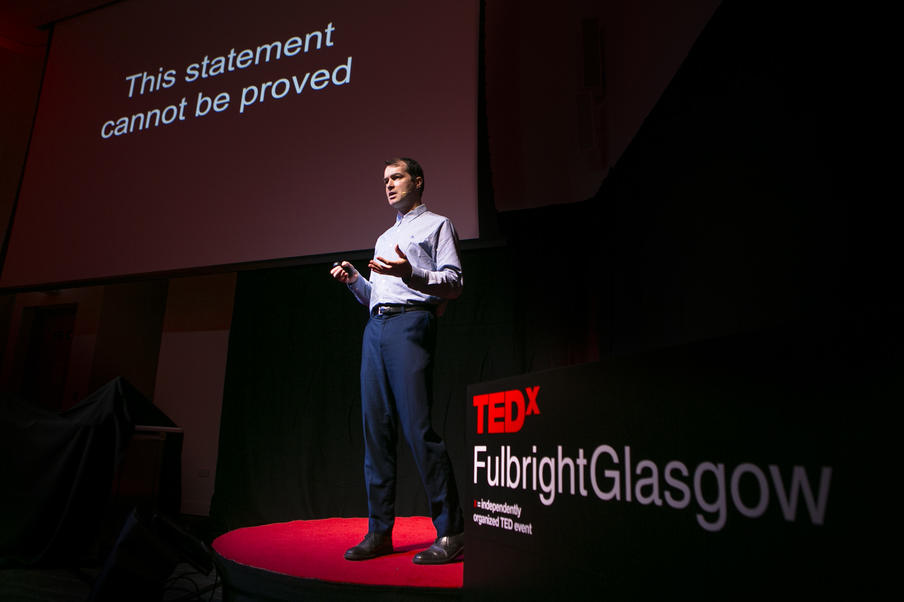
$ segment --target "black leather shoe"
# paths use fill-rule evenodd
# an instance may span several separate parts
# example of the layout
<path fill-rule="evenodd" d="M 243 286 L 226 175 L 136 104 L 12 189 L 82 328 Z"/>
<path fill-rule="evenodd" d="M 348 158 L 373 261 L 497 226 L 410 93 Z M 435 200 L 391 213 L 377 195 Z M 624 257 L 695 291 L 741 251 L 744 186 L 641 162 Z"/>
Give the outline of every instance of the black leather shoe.
<path fill-rule="evenodd" d="M 453 561 L 462 554 L 464 546 L 464 533 L 446 536 L 437 538 L 433 544 L 426 550 L 415 555 L 412 561 L 417 564 L 445 564 Z"/>
<path fill-rule="evenodd" d="M 393 551 L 391 534 L 372 533 L 370 531 L 364 538 L 361 543 L 347 550 L 344 556 L 346 560 L 357 561 L 370 559 L 384 555 L 391 554 Z"/>

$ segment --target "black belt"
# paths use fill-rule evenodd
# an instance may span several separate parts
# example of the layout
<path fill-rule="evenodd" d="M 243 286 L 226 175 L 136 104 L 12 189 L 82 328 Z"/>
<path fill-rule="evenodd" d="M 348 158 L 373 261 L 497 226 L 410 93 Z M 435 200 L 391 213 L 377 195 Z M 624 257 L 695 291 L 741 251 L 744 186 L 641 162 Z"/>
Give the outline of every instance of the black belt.
<path fill-rule="evenodd" d="M 414 311 L 428 311 L 432 312 L 436 309 L 434 305 L 426 304 L 410 304 L 406 305 L 400 304 L 378 304 L 372 311 L 372 315 L 377 316 L 382 316 Z"/>

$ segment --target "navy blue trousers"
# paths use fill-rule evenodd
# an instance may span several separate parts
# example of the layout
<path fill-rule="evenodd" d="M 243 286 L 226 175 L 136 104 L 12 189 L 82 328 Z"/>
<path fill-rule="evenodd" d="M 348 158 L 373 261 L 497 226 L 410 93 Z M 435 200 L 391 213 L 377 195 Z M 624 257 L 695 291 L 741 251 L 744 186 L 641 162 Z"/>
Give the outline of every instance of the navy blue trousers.
<path fill-rule="evenodd" d="M 364 333 L 361 372 L 362 409 L 365 444 L 364 469 L 369 511 L 369 531 L 383 533 L 392 532 L 395 517 L 394 506 L 396 491 L 397 440 L 399 427 L 410 448 L 425 490 L 433 523 L 439 537 L 463 532 L 463 521 L 452 466 L 442 439 L 432 428 L 431 421 L 433 359 L 436 334 L 436 318 L 430 311 L 414 311 L 384 316 L 371 316 Z"/>

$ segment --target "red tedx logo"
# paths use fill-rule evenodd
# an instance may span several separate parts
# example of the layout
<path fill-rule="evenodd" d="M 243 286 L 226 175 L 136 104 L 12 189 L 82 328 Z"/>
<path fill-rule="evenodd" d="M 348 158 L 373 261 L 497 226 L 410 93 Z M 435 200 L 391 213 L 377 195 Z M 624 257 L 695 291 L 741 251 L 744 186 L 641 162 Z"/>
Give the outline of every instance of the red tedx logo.
<path fill-rule="evenodd" d="M 522 427 L 526 416 L 540 414 L 537 402 L 540 386 L 526 388 L 527 402 L 525 407 L 525 396 L 519 389 L 473 396 L 473 404 L 477 409 L 477 421 L 476 428 L 478 434 L 483 434 L 485 430 L 489 433 L 511 433 L 519 431 Z"/>

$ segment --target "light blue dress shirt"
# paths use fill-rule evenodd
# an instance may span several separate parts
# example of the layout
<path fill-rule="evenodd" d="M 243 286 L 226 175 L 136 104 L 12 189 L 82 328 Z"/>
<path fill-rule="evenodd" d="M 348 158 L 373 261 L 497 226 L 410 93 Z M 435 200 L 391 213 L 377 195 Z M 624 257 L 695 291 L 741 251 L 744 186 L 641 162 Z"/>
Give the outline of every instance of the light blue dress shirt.
<path fill-rule="evenodd" d="M 399 259 L 394 247 L 398 244 L 412 266 L 412 274 L 408 279 L 378 274 L 371 272 L 369 280 L 360 275 L 354 282 L 348 285 L 357 300 L 371 310 L 378 304 L 424 304 L 443 305 L 446 300 L 459 297 L 463 282 L 457 235 L 449 218 L 429 212 L 423 204 L 406 213 L 397 215 L 395 224 L 384 232 L 376 242 L 374 256 L 392 260 Z"/>

